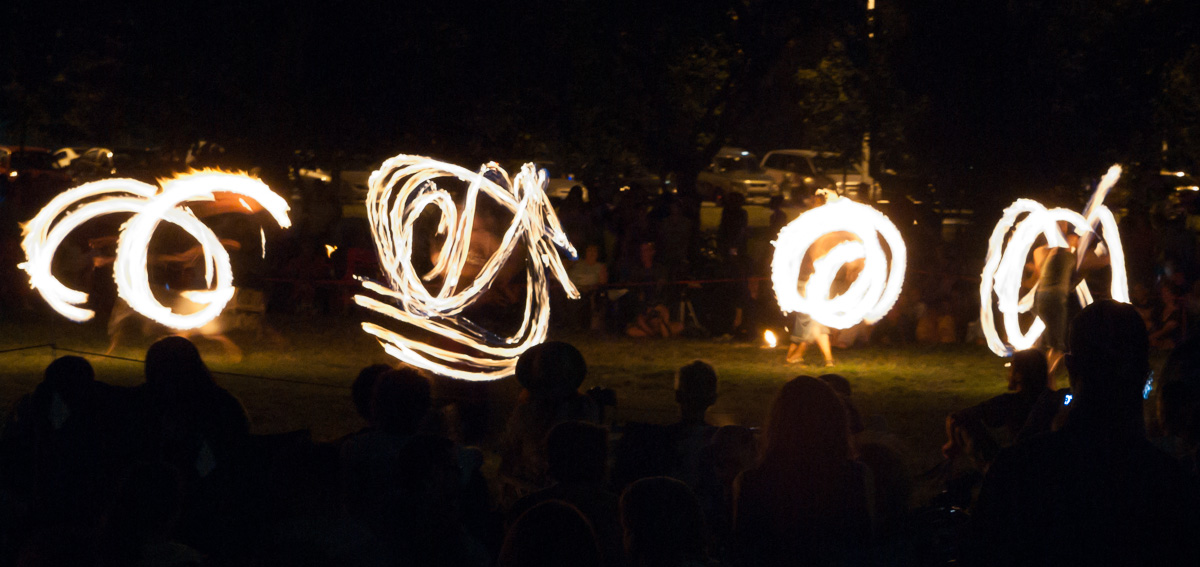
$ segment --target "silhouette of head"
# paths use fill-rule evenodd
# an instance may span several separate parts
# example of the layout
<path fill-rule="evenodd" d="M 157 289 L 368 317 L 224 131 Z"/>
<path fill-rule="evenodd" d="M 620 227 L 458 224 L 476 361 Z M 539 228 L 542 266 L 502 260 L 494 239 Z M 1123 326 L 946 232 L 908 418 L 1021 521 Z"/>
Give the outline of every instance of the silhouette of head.
<path fill-rule="evenodd" d="M 694 361 L 678 369 L 675 379 L 675 397 L 678 404 L 686 410 L 692 408 L 702 411 L 716 402 L 717 394 L 717 373 L 711 365 L 701 360 Z"/>
<path fill-rule="evenodd" d="M 849 398 L 852 394 L 852 388 L 849 380 L 839 374 L 825 374 L 817 377 L 822 381 L 829 385 L 838 395 Z"/>
<path fill-rule="evenodd" d="M 866 429 L 861 416 L 857 408 L 851 399 L 852 391 L 851 383 L 843 376 L 839 374 L 826 374 L 819 376 L 819 379 L 829 385 L 841 399 L 846 410 L 851 434 L 858 434 Z"/>
<path fill-rule="evenodd" d="M 652 477 L 636 481 L 627 488 L 620 499 L 620 513 L 626 549 L 635 564 L 652 565 L 682 564 L 681 560 L 689 558 L 702 559 L 706 558 L 705 545 L 705 523 L 698 500 L 690 488 L 681 481 L 666 477 Z"/>
<path fill-rule="evenodd" d="M 171 335 L 156 342 L 147 351 L 145 365 L 145 377 L 147 385 L 156 391 L 186 395 L 204 390 L 215 386 L 212 376 L 203 361 L 199 352 L 192 342 L 185 338 Z"/>
<path fill-rule="evenodd" d="M 1109 410 L 1135 411 L 1140 415 L 1142 398 L 1141 393 L 1149 368 L 1149 351 L 1147 330 L 1134 306 L 1106 299 L 1098 301 L 1082 310 L 1072 322 L 1069 340 L 1070 351 L 1066 360 L 1074 399 L 1093 408 Z"/>
<path fill-rule="evenodd" d="M 1018 391 L 1039 394 L 1048 388 L 1048 365 L 1046 357 L 1042 352 L 1036 349 L 1030 349 L 1016 352 L 1012 358 L 1008 389 L 1012 391 Z"/>
<path fill-rule="evenodd" d="M 357 412 L 364 419 L 371 423 L 371 400 L 378 377 L 393 368 L 384 364 L 375 364 L 364 368 L 359 372 L 352 386 L 351 395 Z"/>
<path fill-rule="evenodd" d="M 550 341 L 529 348 L 519 357 L 516 368 L 516 376 L 519 383 L 533 396 L 539 398 L 556 398 L 565 397 L 576 392 L 586 377 L 587 367 L 582 354 L 573 346 L 564 342 Z"/>
<path fill-rule="evenodd" d="M 32 397 L 32 402 L 37 414 L 47 417 L 56 429 L 65 423 L 66 417 L 81 411 L 86 412 L 95 406 L 94 371 L 86 360 L 77 356 L 64 356 L 53 361 L 44 371 L 43 381 L 36 387 Z M 54 406 L 56 397 L 69 411 L 65 413 L 56 413 L 62 420 L 56 422 Z"/>
<path fill-rule="evenodd" d="M 411 367 L 382 372 L 377 378 L 373 393 L 371 406 L 372 425 L 384 431 L 399 435 L 411 435 L 417 431 L 432 404 L 430 382 L 420 373 Z"/>
<path fill-rule="evenodd" d="M 602 483 L 605 477 L 608 453 L 608 435 L 605 429 L 593 424 L 577 421 L 566 421 L 556 425 L 550 430 L 546 440 L 546 452 L 549 476 L 561 483 L 573 482 Z"/>
<path fill-rule="evenodd" d="M 45 369 L 42 382 L 35 391 L 35 397 L 44 390 L 47 394 L 57 393 L 67 401 L 78 396 L 85 395 L 92 385 L 95 378 L 94 370 L 86 360 L 77 356 L 64 356 L 55 360 Z"/>
<path fill-rule="evenodd" d="M 568 503 L 557 500 L 551 500 L 534 506 L 520 516 L 509 530 L 501 548 L 498 560 L 499 567 L 551 566 L 566 565 L 582 567 L 600 567 L 599 547 L 592 527 L 580 512 Z"/>
<path fill-rule="evenodd" d="M 763 463 L 790 465 L 805 463 L 816 465 L 841 463 L 851 457 L 847 414 L 843 402 L 830 386 L 818 379 L 810 376 L 799 376 L 784 384 L 773 403 L 767 419 Z"/>

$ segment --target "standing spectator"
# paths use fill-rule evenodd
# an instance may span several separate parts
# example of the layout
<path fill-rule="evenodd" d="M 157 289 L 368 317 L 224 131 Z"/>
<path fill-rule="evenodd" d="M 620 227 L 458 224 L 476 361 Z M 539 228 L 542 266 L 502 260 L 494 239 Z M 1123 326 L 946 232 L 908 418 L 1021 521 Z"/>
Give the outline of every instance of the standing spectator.
<path fill-rule="evenodd" d="M 744 312 L 750 302 L 749 278 L 751 265 L 748 250 L 749 228 L 748 214 L 744 207 L 745 195 L 735 192 L 731 192 L 723 197 L 723 206 L 716 236 L 719 254 L 722 260 L 725 278 L 732 280 L 729 284 L 729 300 L 734 308 L 734 316 L 730 329 L 736 333 L 742 332 Z"/>
<path fill-rule="evenodd" d="M 1074 397 L 1063 429 L 1028 440 L 999 455 L 986 476 L 974 517 L 975 547 L 971 554 L 978 563 L 1000 565 L 1192 565 L 1200 563 L 1200 546 L 1194 535 L 1200 530 L 1200 492 L 1176 462 L 1147 442 L 1143 424 L 1142 390 L 1149 367 L 1147 331 L 1134 307 L 1103 299 L 1084 309 L 1072 322 L 1067 367 Z"/>

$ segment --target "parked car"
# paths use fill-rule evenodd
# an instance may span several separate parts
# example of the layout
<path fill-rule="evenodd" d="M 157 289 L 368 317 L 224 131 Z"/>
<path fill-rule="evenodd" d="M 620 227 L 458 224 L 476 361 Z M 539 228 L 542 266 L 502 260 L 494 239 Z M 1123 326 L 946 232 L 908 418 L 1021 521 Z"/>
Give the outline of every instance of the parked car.
<path fill-rule="evenodd" d="M 697 188 L 702 198 L 716 201 L 730 193 L 740 193 L 749 199 L 755 198 L 766 199 L 781 194 L 779 184 L 764 171 L 756 155 L 740 148 L 724 147 L 717 153 L 709 167 L 699 173 L 697 180 Z"/>
<path fill-rule="evenodd" d="M 0 146 L 0 201 L 22 215 L 42 206 L 60 192 L 70 187 L 71 179 L 62 171 L 55 168 L 54 156 L 49 150 L 35 147 Z"/>
<path fill-rule="evenodd" d="M 881 198 L 879 185 L 871 178 L 863 173 L 861 165 L 848 162 L 839 153 L 799 149 L 784 149 L 767 152 L 762 161 L 762 167 L 766 172 L 782 189 L 786 196 L 799 192 L 809 194 L 821 188 L 836 190 L 840 194 L 859 201 L 874 202 Z"/>
<path fill-rule="evenodd" d="M 82 155 L 88 149 L 83 147 L 64 147 L 54 152 L 53 156 L 55 160 L 55 167 L 59 169 L 65 169 L 76 159 Z"/>
<path fill-rule="evenodd" d="M 142 148 L 119 148 L 113 149 L 97 147 L 88 150 L 71 162 L 67 170 L 76 183 L 81 183 L 110 178 L 129 178 L 153 184 L 159 178 L 168 176 L 171 169 L 158 150 Z"/>

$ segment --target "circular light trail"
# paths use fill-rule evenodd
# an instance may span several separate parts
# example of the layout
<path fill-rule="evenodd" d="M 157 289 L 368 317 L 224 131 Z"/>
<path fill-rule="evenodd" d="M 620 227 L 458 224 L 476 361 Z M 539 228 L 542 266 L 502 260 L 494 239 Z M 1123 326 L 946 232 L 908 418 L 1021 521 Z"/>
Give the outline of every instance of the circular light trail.
<path fill-rule="evenodd" d="M 845 329 L 862 322 L 873 323 L 882 318 L 896 302 L 902 286 L 906 267 L 906 248 L 898 230 L 886 216 L 872 207 L 830 194 L 826 204 L 805 212 L 783 228 L 774 243 L 776 249 L 772 265 L 772 283 L 781 308 L 785 312 L 803 312 L 827 327 Z M 839 232 L 851 233 L 857 240 L 845 240 L 813 259 L 813 269 L 801 291 L 799 285 L 803 262 L 811 247 L 822 237 Z M 863 268 L 845 292 L 831 297 L 831 288 L 842 266 L 859 260 L 863 260 Z M 881 237 L 891 254 L 885 252 L 880 242 Z"/>
<path fill-rule="evenodd" d="M 228 254 L 216 235 L 185 206 L 190 202 L 215 201 L 214 193 L 231 193 L 255 200 L 272 215 L 281 227 L 290 227 L 287 202 L 259 180 L 245 175 L 213 170 L 186 173 L 162 183 L 162 189 L 131 179 L 108 179 L 85 184 L 58 195 L 24 226 L 22 245 L 28 260 L 18 266 L 29 274 L 31 284 L 54 310 L 74 321 L 81 322 L 94 318 L 94 312 L 79 306 L 87 302 L 87 293 L 67 287 L 50 272 L 55 251 L 69 234 L 87 221 L 109 214 L 134 213 L 121 228 L 114 266 L 118 295 L 137 312 L 163 325 L 180 330 L 199 328 L 218 316 L 234 293 L 232 270 Z M 179 226 L 200 244 L 208 289 L 186 291 L 180 294 L 203 307 L 191 314 L 179 314 L 158 302 L 151 291 L 147 267 L 149 243 L 158 225 L 165 221 Z"/>
<path fill-rule="evenodd" d="M 571 298 L 577 299 L 580 295 L 569 279 L 558 250 L 576 257 L 545 193 L 547 174 L 526 163 L 513 178 L 495 163 L 489 163 L 476 172 L 425 157 L 402 155 L 387 160 L 370 178 L 366 201 L 368 218 L 387 285 L 363 280 L 364 288 L 381 296 L 385 301 L 359 294 L 354 297 L 356 304 L 406 324 L 422 329 L 465 348 L 461 353 L 366 322 L 361 327 L 380 341 L 387 353 L 404 362 L 448 377 L 474 381 L 500 379 L 514 374 L 517 357 L 529 347 L 546 340 L 550 311 L 548 269 Z M 499 336 L 466 318 L 462 313 L 492 286 L 502 268 L 518 250 L 527 253 L 524 316 L 518 329 L 510 336 Z M 493 200 L 514 216 L 495 250 L 483 260 L 473 281 L 462 281 L 470 247 L 476 208 L 481 195 Z M 427 207 L 434 207 L 440 216 L 437 233 L 445 238 L 435 256 L 433 269 L 421 275 L 414 267 L 412 258 L 416 220 Z M 449 192 L 437 186 L 437 179 L 456 179 L 466 184 L 461 211 Z M 441 279 L 440 287 L 432 293 L 426 286 L 426 282 Z"/>
<path fill-rule="evenodd" d="M 1068 222 L 1079 239 L 1078 250 L 1086 251 L 1099 228 L 1103 234 L 1103 242 L 1096 245 L 1107 249 L 1112 270 L 1111 295 L 1114 300 L 1129 303 L 1129 298 L 1123 251 L 1115 217 L 1102 202 L 1121 175 L 1121 168 L 1114 164 L 1101 180 L 1082 214 L 1063 208 L 1047 209 L 1038 202 L 1028 199 L 1019 199 L 1006 209 L 990 237 L 987 257 L 981 278 L 980 293 L 981 304 L 980 323 L 989 347 L 996 355 L 1009 356 L 1012 352 L 1032 348 L 1045 329 L 1045 323 L 1036 316 L 1027 330 L 1022 331 L 1019 316 L 1032 310 L 1037 289 L 1036 284 L 1022 296 L 1021 285 L 1028 256 L 1039 237 L 1044 237 L 1050 248 L 1069 247 L 1067 236 L 1060 230 L 1058 222 Z M 1093 301 L 1086 282 L 1081 280 L 1075 289 L 1079 302 L 1085 306 Z M 1001 339 L 992 306 L 1000 312 L 1006 340 Z M 1077 253 L 1077 270 L 1081 266 L 1086 253 Z"/>

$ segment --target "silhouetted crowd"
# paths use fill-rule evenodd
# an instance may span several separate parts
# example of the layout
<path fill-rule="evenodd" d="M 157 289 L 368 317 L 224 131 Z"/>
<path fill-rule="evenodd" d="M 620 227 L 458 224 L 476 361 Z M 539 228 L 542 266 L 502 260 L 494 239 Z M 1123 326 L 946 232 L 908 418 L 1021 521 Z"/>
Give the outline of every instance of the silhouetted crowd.
<path fill-rule="evenodd" d="M 1103 300 L 1083 310 L 1073 321 L 1066 364 L 1070 386 L 1055 390 L 1043 353 L 1025 350 L 1013 358 L 1009 392 L 947 417 L 946 463 L 931 472 L 946 489 L 930 501 L 918 503 L 904 454 L 865 423 L 853 402 L 851 383 L 840 375 L 798 376 L 781 386 L 762 429 L 709 425 L 705 412 L 717 400 L 718 372 L 703 360 L 686 364 L 674 376 L 679 420 L 672 424 L 614 423 L 612 391 L 580 391 L 588 366 L 571 344 L 550 341 L 527 350 L 516 365 L 522 391 L 503 431 L 484 449 L 463 444 L 461 416 L 434 398 L 429 378 L 411 367 L 370 366 L 357 375 L 350 395 L 368 427 L 334 442 L 314 443 L 305 431 L 257 436 L 240 402 L 216 383 L 192 342 L 178 336 L 154 342 L 146 354 L 144 385 L 128 388 L 107 385 L 82 357 L 64 356 L 47 366 L 42 383 L 13 407 L 0 438 L 0 542 L 4 564 L 31 566 L 337 565 L 538 566 L 1005 565 L 1196 565 L 1200 559 L 1200 495 L 1196 452 L 1200 441 L 1200 350 L 1193 342 L 1178 346 L 1159 377 L 1150 377 L 1149 335 L 1136 307 Z M 1151 419 L 1144 418 L 1147 397 L 1155 401 Z"/>

